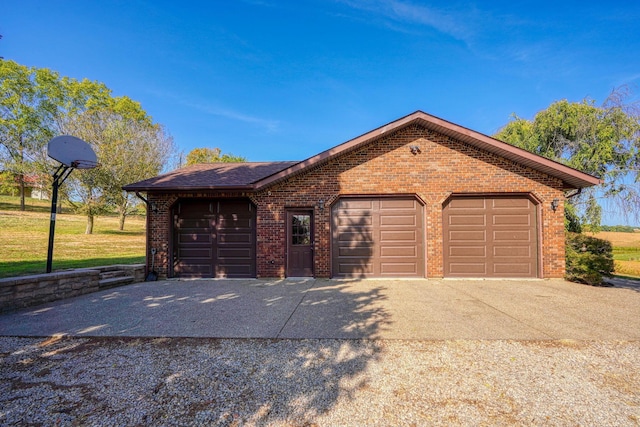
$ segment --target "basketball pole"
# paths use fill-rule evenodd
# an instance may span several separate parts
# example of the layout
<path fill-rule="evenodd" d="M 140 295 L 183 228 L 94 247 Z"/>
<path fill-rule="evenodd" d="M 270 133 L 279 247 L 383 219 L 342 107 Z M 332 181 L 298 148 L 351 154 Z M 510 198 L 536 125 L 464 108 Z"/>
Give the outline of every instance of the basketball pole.
<path fill-rule="evenodd" d="M 51 273 L 52 269 L 53 247 L 54 241 L 56 217 L 57 209 L 58 189 L 64 182 L 73 170 L 73 167 L 68 166 L 61 164 L 53 175 L 52 199 L 49 236 L 48 251 L 46 269 L 46 273 Z"/>
<path fill-rule="evenodd" d="M 59 162 L 60 165 L 53 175 L 53 183 L 49 238 L 46 273 L 51 273 L 52 269 L 53 247 L 54 243 L 55 225 L 57 210 L 58 189 L 68 177 L 74 168 L 83 169 L 90 169 L 98 166 L 96 154 L 88 143 L 76 137 L 69 135 L 60 135 L 51 139 L 47 145 L 47 152 L 49 157 Z"/>

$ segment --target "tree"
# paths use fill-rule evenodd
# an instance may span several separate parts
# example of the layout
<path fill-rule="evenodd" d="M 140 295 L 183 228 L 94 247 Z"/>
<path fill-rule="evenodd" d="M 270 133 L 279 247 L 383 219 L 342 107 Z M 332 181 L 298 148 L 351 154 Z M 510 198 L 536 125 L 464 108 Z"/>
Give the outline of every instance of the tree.
<path fill-rule="evenodd" d="M 80 80 L 64 77 L 47 69 L 29 68 L 10 61 L 0 61 L 0 170 L 10 171 L 18 180 L 24 207 L 24 176 L 29 173 L 47 177 L 49 181 L 56 164 L 47 157 L 46 144 L 54 135 L 71 134 L 89 142 L 95 150 L 102 167 L 71 174 L 61 193 L 68 193 L 79 209 L 87 215 L 87 234 L 92 233 L 94 216 L 114 208 L 120 213 L 120 225 L 122 229 L 133 198 L 122 191 L 121 186 L 157 175 L 165 166 L 174 151 L 172 138 L 161 125 L 155 123 L 139 104 L 127 97 L 113 97 L 110 89 L 102 83 L 86 79 Z"/>
<path fill-rule="evenodd" d="M 42 162 L 43 147 L 53 135 L 53 130 L 50 126 L 57 111 L 57 105 L 60 93 L 59 76 L 55 73 L 47 69 L 28 68 L 13 61 L 0 60 L 0 159 L 3 169 L 10 172 L 15 176 L 18 183 L 21 203 L 21 210 L 25 210 L 25 176 L 39 169 L 36 165 L 38 161 Z"/>
<path fill-rule="evenodd" d="M 513 120 L 503 127 L 494 137 L 532 152 L 599 177 L 603 180 L 603 184 L 597 189 L 605 199 L 614 201 L 625 213 L 634 215 L 638 218 L 640 203 L 640 190 L 637 183 L 640 179 L 640 109 L 637 104 L 627 102 L 633 93 L 625 86 L 614 90 L 601 106 L 596 106 L 594 100 L 586 99 L 581 102 L 558 101 L 553 103 L 546 109 L 537 113 L 532 121 L 514 115 Z M 582 217 L 584 222 L 599 226 L 601 208 L 596 199 L 596 190 L 585 190 L 581 196 L 569 200 L 583 213 Z"/>
<path fill-rule="evenodd" d="M 100 162 L 100 167 L 87 171 L 72 180 L 76 196 L 83 200 L 83 211 L 87 216 L 87 234 L 91 234 L 94 216 L 102 213 L 109 207 L 114 207 L 120 216 L 119 229 L 124 230 L 126 216 L 130 214 L 134 201 L 133 197 L 122 190 L 122 186 L 132 182 L 139 181 L 157 175 L 163 168 L 174 151 L 173 141 L 161 125 L 155 124 L 138 103 L 127 97 L 118 97 L 110 100 L 107 105 L 94 108 L 68 117 L 65 127 L 72 130 L 73 134 L 91 142 Z"/>
<path fill-rule="evenodd" d="M 106 177 L 105 185 L 103 189 L 108 202 L 115 207 L 119 215 L 119 229 L 123 231 L 126 216 L 130 215 L 135 207 L 135 196 L 122 190 L 123 185 L 149 178 L 159 174 L 166 164 L 174 151 L 173 140 L 164 128 L 160 125 L 128 119 L 120 115 L 111 113 L 109 118 L 112 131 L 112 139 L 104 143 L 97 149 L 101 158 L 105 159 L 101 166 Z"/>
<path fill-rule="evenodd" d="M 4 172 L 0 172 L 0 194 L 14 196 L 18 195 L 18 192 L 16 188 L 15 176 L 11 173 L 7 171 L 2 171 Z"/>
<path fill-rule="evenodd" d="M 220 148 L 195 148 L 188 153 L 186 157 L 186 165 L 191 165 L 205 163 L 214 163 L 223 162 L 228 163 L 241 162 L 245 162 L 246 158 L 240 156 L 236 156 L 230 153 L 228 154 L 222 154 Z"/>

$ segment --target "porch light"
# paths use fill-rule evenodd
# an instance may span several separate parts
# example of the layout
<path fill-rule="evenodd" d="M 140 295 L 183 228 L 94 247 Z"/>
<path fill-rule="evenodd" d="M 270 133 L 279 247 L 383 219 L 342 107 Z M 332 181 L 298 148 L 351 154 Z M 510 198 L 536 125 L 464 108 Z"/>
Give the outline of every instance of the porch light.
<path fill-rule="evenodd" d="M 555 198 L 551 203 L 551 207 L 554 212 L 556 211 L 559 205 L 559 199 Z"/>

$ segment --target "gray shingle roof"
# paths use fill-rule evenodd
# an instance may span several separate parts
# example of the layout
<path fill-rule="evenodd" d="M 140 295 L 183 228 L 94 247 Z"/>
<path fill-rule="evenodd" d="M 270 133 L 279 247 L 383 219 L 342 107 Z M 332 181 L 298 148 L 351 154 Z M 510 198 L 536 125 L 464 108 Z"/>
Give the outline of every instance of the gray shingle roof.
<path fill-rule="evenodd" d="M 123 187 L 127 191 L 186 190 L 201 189 L 218 189 L 222 188 L 229 189 L 250 189 L 253 183 L 298 163 L 296 162 L 281 161 L 279 162 L 254 162 L 198 164 L 182 168 Z"/>

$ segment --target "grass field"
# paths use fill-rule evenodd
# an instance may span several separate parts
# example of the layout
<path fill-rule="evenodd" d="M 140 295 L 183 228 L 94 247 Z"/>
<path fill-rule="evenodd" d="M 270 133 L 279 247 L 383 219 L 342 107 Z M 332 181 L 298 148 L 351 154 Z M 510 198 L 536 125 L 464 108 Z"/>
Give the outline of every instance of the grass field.
<path fill-rule="evenodd" d="M 131 217 L 127 219 L 124 231 L 118 231 L 118 218 L 114 216 L 95 217 L 94 234 L 85 236 L 86 216 L 70 214 L 57 215 L 53 259 L 53 270 L 58 270 L 114 264 L 144 263 L 145 238 L 144 219 L 140 217 Z M 50 206 L 49 201 L 28 200 L 27 212 L 18 211 L 19 203 L 18 197 L 0 196 L 0 277 L 10 277 L 20 275 L 45 273 L 49 232 Z"/>
<path fill-rule="evenodd" d="M 606 232 L 601 232 L 594 235 L 598 238 L 608 240 L 612 243 L 613 247 L 615 268 L 615 275 L 640 277 L 640 233 Z"/>

